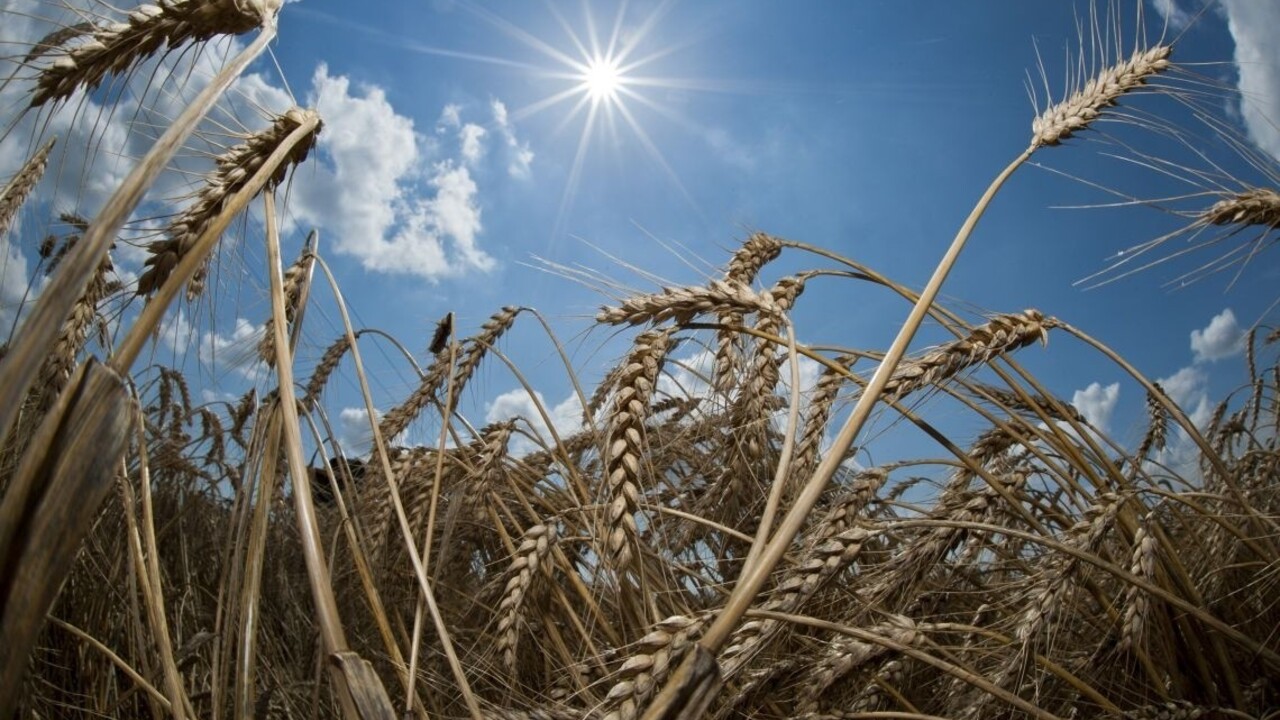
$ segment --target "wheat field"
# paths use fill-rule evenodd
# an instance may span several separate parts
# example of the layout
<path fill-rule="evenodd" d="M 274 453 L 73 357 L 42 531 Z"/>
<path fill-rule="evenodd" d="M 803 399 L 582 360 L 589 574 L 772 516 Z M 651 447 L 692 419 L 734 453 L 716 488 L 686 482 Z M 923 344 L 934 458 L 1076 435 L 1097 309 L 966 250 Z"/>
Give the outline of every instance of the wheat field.
<path fill-rule="evenodd" d="M 201 190 L 154 231 L 136 279 L 115 273 L 119 237 L 166 169 L 201 137 L 231 84 L 262 54 L 288 16 L 278 0 L 162 0 L 125 11 L 94 3 L 73 22 L 14 53 L 6 87 L 21 89 L 26 104 L 7 108 L 6 141 L 24 143 L 27 161 L 0 181 L 0 233 L 10 232 L 60 141 L 37 121 L 34 137 L 16 137 L 17 122 L 112 87 L 112 79 L 154 71 L 153 58 L 238 35 L 244 41 L 202 89 L 174 109 L 95 216 L 49 218 L 31 298 L 0 359 L 0 718 L 470 717 L 509 720 L 675 718 L 1280 718 L 1280 365 L 1276 331 L 1260 325 L 1247 338 L 1248 373 L 1200 424 L 1141 370 L 1069 321 L 1023 307 L 974 319 L 938 301 L 945 279 L 995 197 L 1041 156 L 1079 151 L 1072 141 L 1123 110 L 1138 131 L 1164 132 L 1139 110 L 1157 94 L 1193 102 L 1225 92 L 1178 63 L 1175 39 L 1126 44 L 1104 29 L 1067 84 L 1039 100 L 1021 150 L 990 183 L 923 288 L 905 286 L 852 258 L 800 240 L 750 232 L 715 278 L 607 298 L 593 321 L 628 345 L 598 385 L 577 385 L 582 430 L 531 438 L 528 422 L 472 423 L 460 410 L 468 385 L 487 364 L 508 363 L 501 340 L 515 324 L 547 324 L 534 308 L 503 306 L 475 330 L 443 322 L 410 391 L 394 407 L 376 408 L 362 356 L 379 330 L 353 325 L 321 245 L 308 241 L 297 258 L 281 257 L 281 215 L 291 173 L 305 171 L 325 118 L 301 106 L 230 137 L 204 165 Z M 147 352 L 168 317 L 227 288 L 209 280 L 222 237 L 258 217 L 269 313 L 254 352 L 269 371 L 238 401 L 209 400 L 192 390 L 193 379 Z M 1051 356 L 1062 346 L 1084 347 L 1146 390 L 1145 434 L 1133 448 L 1101 431 L 1018 362 L 1023 352 Z M 907 318 L 889 346 L 806 346 L 795 313 L 808 283 L 840 282 L 896 298 Z M 1274 241 L 1280 221 L 1280 187 L 1252 185 L 1195 198 L 1180 232 Z M 360 387 L 374 443 L 367 457 L 337 456 L 325 390 L 341 376 Z M 931 455 L 872 466 L 853 461 L 869 422 L 909 425 L 936 441 Z M 319 295 L 336 297 L 344 332 L 312 358 L 298 351 L 307 308 Z M 931 416 L 941 402 L 986 428 L 977 436 L 952 436 Z M 674 361 L 677 345 L 699 346 L 714 359 L 701 374 Z M 557 280 L 608 287 L 608 280 L 548 263 Z M 949 338 L 926 349 L 910 343 L 925 321 Z M 813 386 L 801 389 L 800 360 L 821 368 Z M 771 271 L 782 255 L 809 268 L 789 275 Z M 1228 120 L 1205 116 L 1206 127 L 1228 137 Z M 437 441 L 402 444 L 411 426 Z M 1274 179 L 1275 162 L 1251 156 Z"/>

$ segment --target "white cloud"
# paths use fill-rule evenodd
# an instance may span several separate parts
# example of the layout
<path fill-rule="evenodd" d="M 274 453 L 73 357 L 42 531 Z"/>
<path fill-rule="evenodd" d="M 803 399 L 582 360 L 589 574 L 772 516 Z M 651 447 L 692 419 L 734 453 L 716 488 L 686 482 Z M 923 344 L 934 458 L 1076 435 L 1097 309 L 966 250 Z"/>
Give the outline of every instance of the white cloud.
<path fill-rule="evenodd" d="M 346 457 L 361 457 L 367 455 L 371 449 L 373 435 L 366 408 L 346 407 L 340 410 L 338 421 L 338 440 Z"/>
<path fill-rule="evenodd" d="M 527 142 L 521 143 L 515 134 L 506 106 L 502 101 L 495 98 L 491 102 L 491 109 L 494 122 L 507 147 L 509 157 L 507 170 L 509 175 L 516 178 L 525 179 L 531 175 L 531 165 L 535 155 Z"/>
<path fill-rule="evenodd" d="M 370 86 L 354 87 L 347 77 L 330 75 L 326 66 L 320 64 L 313 78 L 313 99 L 326 124 L 318 142 L 324 158 L 298 174 L 294 189 L 294 212 L 301 221 L 333 230 L 337 252 L 357 258 L 368 271 L 415 275 L 432 281 L 491 269 L 496 263 L 477 243 L 482 227 L 478 188 L 467 166 L 480 160 L 484 129 L 470 123 L 461 130 L 460 159 L 447 158 L 426 166 L 422 165 L 431 142 L 415 132 L 413 120 L 396 112 L 381 88 Z M 461 109 L 447 105 L 440 122 L 452 122 Z"/>
<path fill-rule="evenodd" d="M 485 152 L 483 140 L 488 132 L 481 126 L 471 123 L 466 123 L 459 132 L 462 159 L 467 165 L 474 166 L 481 160 Z"/>
<path fill-rule="evenodd" d="M 1243 351 L 1245 332 L 1239 325 L 1232 310 L 1228 308 L 1212 318 L 1208 326 L 1202 329 L 1193 330 L 1190 335 L 1190 343 L 1196 362 L 1214 361 L 1236 355 Z"/>
<path fill-rule="evenodd" d="M 1086 389 L 1075 391 L 1071 402 L 1091 426 L 1103 433 L 1107 432 L 1111 417 L 1118 400 L 1120 387 L 1118 382 L 1103 387 L 1100 383 L 1093 382 Z"/>
<path fill-rule="evenodd" d="M 437 132 L 443 132 L 447 129 L 458 128 L 461 124 L 460 114 L 462 108 L 457 104 L 451 104 L 446 105 L 443 109 L 438 124 Z"/>
<path fill-rule="evenodd" d="M 542 394 L 535 391 L 536 401 L 522 388 L 517 388 L 500 395 L 486 405 L 486 423 L 499 422 L 523 417 L 548 446 L 553 445 L 552 435 L 548 432 L 547 425 L 538 409 L 539 404 L 545 409 L 558 436 L 563 439 L 581 429 L 583 408 L 576 394 L 572 394 L 554 406 L 548 406 Z M 510 450 L 513 454 L 521 455 L 541 448 L 530 440 L 518 434 L 512 436 Z"/>
<path fill-rule="evenodd" d="M 242 317 L 237 317 L 231 333 L 223 335 L 212 330 L 201 333 L 192 324 L 182 309 L 165 317 L 158 332 L 158 340 L 180 355 L 188 353 L 194 345 L 196 356 L 202 364 L 217 371 L 231 370 L 250 380 L 258 380 L 266 369 L 257 356 L 257 345 L 262 335 L 263 328 Z"/>
<path fill-rule="evenodd" d="M 1172 30 L 1180 30 L 1186 27 L 1190 20 L 1190 15 L 1184 10 L 1178 6 L 1177 0 L 1152 0 L 1152 5 L 1156 10 L 1165 20 Z"/>
<path fill-rule="evenodd" d="M 1208 396 L 1208 376 L 1203 370 L 1195 366 L 1186 366 L 1170 376 L 1157 381 L 1171 400 L 1186 412 L 1195 426 L 1204 427 L 1210 418 L 1212 411 Z"/>
<path fill-rule="evenodd" d="M 1254 0 L 1221 0 L 1227 16 L 1228 28 L 1235 41 L 1235 61 L 1239 75 L 1238 87 L 1242 97 L 1241 113 L 1250 138 L 1259 148 L 1276 158 L 1280 158 L 1280 59 L 1280 47 L 1274 41 L 1275 28 L 1280 27 L 1280 2 Z"/>
<path fill-rule="evenodd" d="M 0 237 L 0 343 L 7 339 L 14 320 L 22 308 L 21 304 L 27 291 L 28 267 L 26 258 L 19 248 L 11 244 L 7 236 Z M 34 299 L 34 291 L 31 297 L 26 297 L 27 302 Z"/>

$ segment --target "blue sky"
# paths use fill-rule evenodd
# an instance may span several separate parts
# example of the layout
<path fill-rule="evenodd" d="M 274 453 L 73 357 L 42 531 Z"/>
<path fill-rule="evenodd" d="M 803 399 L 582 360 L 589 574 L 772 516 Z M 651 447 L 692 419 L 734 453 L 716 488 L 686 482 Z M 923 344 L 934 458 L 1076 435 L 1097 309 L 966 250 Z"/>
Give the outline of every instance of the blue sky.
<path fill-rule="evenodd" d="M 760 230 L 841 252 L 903 283 L 920 286 L 989 180 L 1027 144 L 1034 111 L 1025 89 L 1028 76 L 1038 83 L 1037 50 L 1057 100 L 1087 3 L 1022 3 L 640 1 L 627 3 L 394 1 L 371 6 L 336 0 L 301 0 L 283 8 L 273 62 L 260 61 L 233 93 L 234 113 L 255 129 L 264 123 L 256 108 L 282 110 L 295 100 L 318 108 L 326 123 L 318 154 L 296 174 L 289 193 L 290 253 L 314 226 L 359 324 L 388 331 L 422 358 L 436 319 L 452 310 L 465 336 L 502 305 L 534 306 L 548 317 L 588 385 L 625 351 L 625 334 L 590 328 L 589 317 L 606 297 L 580 283 L 537 269 L 540 261 L 593 267 L 624 287 L 646 291 L 657 287 L 628 264 L 676 285 L 705 282 L 750 232 Z M 1161 284 L 1198 264 L 1183 260 L 1087 292 L 1072 283 L 1105 267 L 1108 256 L 1186 223 L 1154 208 L 1060 209 L 1115 200 L 1095 187 L 1037 167 L 1025 167 L 994 203 L 944 290 L 952 307 L 972 315 L 1036 308 L 1094 333 L 1154 378 L 1168 378 L 1190 411 L 1243 380 L 1238 338 L 1276 299 L 1276 264 L 1263 254 L 1228 291 L 1229 273 L 1172 292 Z M 1174 58 L 1213 83 L 1247 92 L 1248 104 L 1224 92 L 1203 97 L 1267 163 L 1273 187 L 1280 148 L 1280 46 L 1267 44 L 1260 28 L 1280 26 L 1280 6 L 1248 0 L 1224 0 L 1203 12 L 1198 0 L 1162 0 L 1144 7 L 1147 37 L 1178 37 Z M 258 243 L 247 242 L 242 270 L 226 262 L 220 299 L 170 322 L 175 342 L 156 350 L 160 359 L 201 364 L 210 396 L 234 395 L 259 374 L 238 364 L 265 314 Z M 1022 357 L 1059 394 L 1083 406 L 1124 441 L 1140 434 L 1141 391 L 1118 370 L 1059 334 L 1047 350 L 1027 349 Z M 801 342 L 884 348 L 908 310 L 897 298 L 851 280 L 813 282 L 794 313 Z M 1144 198 L 1194 190 L 1152 170 L 1107 157 L 1111 134 L 1191 162 L 1193 153 L 1115 123 L 1036 156 L 1045 166 Z M 501 345 L 567 425 L 575 413 L 564 368 L 537 322 L 524 318 Z M 530 408 L 518 384 L 500 363 L 491 363 L 470 389 L 466 407 L 476 424 Z M 627 48 L 617 102 L 602 100 L 588 135 L 589 100 L 574 65 L 611 46 Z M 413 384 L 404 362 L 383 345 L 367 349 L 381 408 L 403 398 Z M 341 328 L 321 290 L 298 357 L 302 376 Z M 3 300 L 12 309 L 20 270 L 30 268 L 38 211 L 27 211 L 28 230 L 7 240 Z M 1196 146 L 1248 184 L 1269 180 L 1199 125 Z M 94 207 L 98 164 L 78 175 L 74 190 L 48 188 L 44 208 Z M 350 381 L 334 384 L 327 405 L 357 435 L 359 397 Z M 1175 121 L 1186 111 L 1168 97 L 1143 95 L 1123 104 Z M 765 272 L 765 280 L 830 263 L 792 253 Z M 8 176 L 26 150 L 26 135 L 0 146 L 0 175 Z M 1127 55 L 1136 25 L 1132 2 L 1120 8 Z M 119 141 L 127 158 L 134 131 L 125 127 Z M 943 339 L 926 329 L 915 348 Z M 41 29 L 7 22 L 6 34 Z M 8 0 L 20 12 L 31 0 Z"/>

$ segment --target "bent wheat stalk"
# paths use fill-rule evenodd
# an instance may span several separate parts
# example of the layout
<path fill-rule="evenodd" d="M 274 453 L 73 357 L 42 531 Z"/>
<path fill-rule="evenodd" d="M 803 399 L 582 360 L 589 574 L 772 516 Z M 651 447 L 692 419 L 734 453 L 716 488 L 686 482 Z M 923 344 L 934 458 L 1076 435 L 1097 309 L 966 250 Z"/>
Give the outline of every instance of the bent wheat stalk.
<path fill-rule="evenodd" d="M 225 209 L 229 200 L 255 176 L 272 153 L 293 131 L 305 125 L 313 126 L 313 130 L 303 141 L 293 145 L 286 160 L 273 168 L 265 187 L 272 188 L 282 183 L 289 169 L 303 162 L 314 146 L 316 137 L 322 128 L 313 111 L 295 107 L 275 118 L 270 127 L 245 138 L 244 142 L 229 149 L 216 159 L 214 170 L 192 204 L 179 214 L 166 230 L 167 238 L 147 245 L 150 256 L 145 262 L 146 269 L 138 279 L 136 294 L 150 296 L 166 281 L 173 268 L 189 252 L 205 231 Z M 191 301 L 203 291 L 207 262 L 189 280 L 187 296 Z"/>
<path fill-rule="evenodd" d="M 131 366 L 152 332 L 159 324 L 165 310 L 176 295 L 180 286 L 188 281 L 196 272 L 233 219 L 267 186 L 278 181 L 280 169 L 293 159 L 299 146 L 312 144 L 321 124 L 319 116 L 313 111 L 301 111 L 299 123 L 257 167 L 256 173 L 225 201 L 219 214 L 204 229 L 200 237 L 194 241 L 147 304 L 112 358 L 112 365 L 125 372 Z"/>
<path fill-rule="evenodd" d="M 262 16 L 262 29 L 256 39 L 226 65 L 183 111 L 131 172 L 108 201 L 82 239 L 71 251 L 11 343 L 11 349 L 0 366 L 0 437 L 6 437 L 17 417 L 22 399 L 27 393 L 44 358 L 50 354 L 58 334 L 104 258 L 127 217 L 131 214 L 177 150 L 225 90 L 266 47 L 276 33 L 275 14 L 271 13 Z M 255 0 L 263 4 L 271 0 Z"/>

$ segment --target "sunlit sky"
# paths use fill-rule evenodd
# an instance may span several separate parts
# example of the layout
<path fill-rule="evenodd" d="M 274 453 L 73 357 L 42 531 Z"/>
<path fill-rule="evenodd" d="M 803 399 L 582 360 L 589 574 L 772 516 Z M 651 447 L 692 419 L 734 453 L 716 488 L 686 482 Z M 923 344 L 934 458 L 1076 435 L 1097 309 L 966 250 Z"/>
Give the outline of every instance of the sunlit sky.
<path fill-rule="evenodd" d="M 315 227 L 358 323 L 398 337 L 422 361 L 435 321 L 451 310 L 465 336 L 502 305 L 534 306 L 547 317 L 588 386 L 624 352 L 627 334 L 591 327 L 590 317 L 607 296 L 549 266 L 591 267 L 620 290 L 706 282 L 751 232 L 762 231 L 837 251 L 907 285 L 921 285 L 990 179 L 1027 145 L 1034 113 L 1027 81 L 1046 102 L 1036 59 L 1042 59 L 1055 101 L 1061 97 L 1078 23 L 1089 21 L 1086 3 L 760 2 L 754 1 L 502 2 L 304 0 L 285 5 L 272 59 L 259 60 L 233 96 L 253 119 L 257 106 L 283 110 L 290 90 L 299 103 L 317 107 L 326 123 L 318 151 L 288 188 L 289 252 L 295 254 L 307 229 Z M 944 291 L 948 304 L 972 317 L 1033 307 L 1083 328 L 1118 350 L 1193 410 L 1244 380 L 1239 338 L 1276 300 L 1277 264 L 1269 254 L 1255 259 L 1233 285 L 1230 271 L 1176 290 L 1163 285 L 1215 255 L 1192 256 L 1089 291 L 1073 283 L 1106 267 L 1114 253 L 1185 225 L 1185 220 L 1149 207 L 1067 208 L 1116 202 L 1101 186 L 1142 198 L 1200 191 L 1149 168 L 1104 156 L 1124 150 L 1104 142 L 1110 133 L 1134 130 L 1112 125 L 1042 152 L 1015 176 L 983 220 Z M 1258 29 L 1280 26 L 1280 4 L 1226 0 L 1202 11 L 1200 0 L 1162 0 L 1143 9 L 1147 39 L 1177 38 L 1175 57 L 1210 82 L 1249 91 L 1247 108 L 1223 92 L 1209 100 L 1264 157 L 1280 156 L 1280 133 L 1260 118 L 1280 118 L 1280 48 Z M 1055 390 L 1126 441 L 1141 434 L 1142 393 L 1121 372 L 1063 335 L 1020 356 Z M 845 278 L 813 281 L 794 313 L 800 341 L 883 349 L 909 309 L 891 294 Z M 576 414 L 565 369 L 540 324 L 527 317 L 500 345 L 567 426 Z M 234 361 L 238 318 L 242 345 L 264 314 L 260 280 L 236 284 L 236 270 L 220 279 L 238 290 L 185 320 Z M 465 407 L 476 425 L 530 408 L 520 384 L 500 362 L 492 362 L 469 390 Z M 388 408 L 414 385 L 405 362 L 387 345 L 368 348 L 380 408 Z M 303 375 L 341 330 L 331 302 L 320 299 L 305 328 L 298 360 Z M 1202 127 L 1190 127 L 1207 138 L 1204 152 L 1250 184 L 1268 181 Z M 348 379 L 332 386 L 327 407 L 350 429 L 360 420 L 355 384 Z M 210 397 L 242 392 L 251 373 L 226 370 L 226 361 L 203 375 Z M 792 252 L 765 271 L 763 280 L 832 263 Z M 31 267 L 31 238 L 14 234 L 5 267 Z M 1146 94 L 1122 106 L 1159 114 L 1177 103 Z M 26 145 L 0 149 L 0 177 L 12 173 Z M 1133 3 L 1120 9 L 1127 55 L 1137 27 Z M 3 299 L 12 306 L 15 273 L 6 270 Z M 927 329 L 916 349 L 943 338 Z"/>

